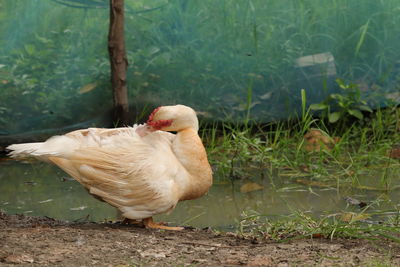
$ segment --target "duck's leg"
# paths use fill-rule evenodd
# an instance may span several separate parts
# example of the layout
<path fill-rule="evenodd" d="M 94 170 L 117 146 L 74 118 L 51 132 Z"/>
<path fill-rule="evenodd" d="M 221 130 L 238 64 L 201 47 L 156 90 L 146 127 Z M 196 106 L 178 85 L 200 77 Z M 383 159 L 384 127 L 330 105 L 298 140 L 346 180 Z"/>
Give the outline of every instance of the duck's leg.
<path fill-rule="evenodd" d="M 122 213 L 118 208 L 117 210 L 117 220 L 121 221 L 121 224 L 128 224 L 139 225 L 143 226 L 143 222 L 140 220 L 138 220 L 126 218 L 122 215 Z"/>
<path fill-rule="evenodd" d="M 143 222 L 146 228 L 155 229 L 173 230 L 177 231 L 184 230 L 184 228 L 182 227 L 173 227 L 167 226 L 157 223 L 153 221 L 152 217 L 147 218 L 143 219 Z"/>
<path fill-rule="evenodd" d="M 128 218 L 124 218 L 121 223 L 124 224 L 129 224 L 138 225 L 142 225 L 143 227 L 143 222 L 139 220 L 129 219 Z"/>

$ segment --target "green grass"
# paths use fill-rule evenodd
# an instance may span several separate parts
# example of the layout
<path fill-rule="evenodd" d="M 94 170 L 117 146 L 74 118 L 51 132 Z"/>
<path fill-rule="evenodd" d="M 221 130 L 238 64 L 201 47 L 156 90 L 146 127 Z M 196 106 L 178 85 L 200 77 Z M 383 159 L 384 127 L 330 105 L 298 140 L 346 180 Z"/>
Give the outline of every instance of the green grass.
<path fill-rule="evenodd" d="M 385 258 L 387 259 L 373 260 L 366 266 L 371 267 L 391 267 L 396 266 L 391 262 L 390 257 L 391 255 L 390 254 Z"/>
<path fill-rule="evenodd" d="M 251 173 L 265 171 L 279 179 L 301 184 L 309 188 L 336 188 L 338 192 L 352 192 L 358 194 L 373 192 L 376 197 L 365 210 L 350 210 L 356 216 L 365 212 L 369 216 L 382 216 L 378 224 L 367 220 L 341 221 L 340 215 L 348 210 L 334 214 L 316 216 L 303 211 L 293 210 L 290 216 L 281 216 L 279 220 L 270 220 L 269 216 L 260 214 L 244 215 L 238 225 L 239 233 L 265 237 L 276 240 L 288 240 L 294 238 L 316 237 L 331 238 L 341 237 L 346 238 L 364 238 L 368 239 L 387 238 L 400 243 L 400 214 L 396 200 L 389 200 L 389 194 L 400 189 L 400 160 L 389 158 L 389 153 L 394 146 L 400 142 L 399 108 L 394 107 L 376 111 L 361 120 L 354 119 L 351 123 L 331 124 L 326 120 L 312 117 L 303 105 L 303 116 L 294 120 L 263 125 L 254 124 L 232 125 L 215 125 L 203 128 L 202 133 L 207 148 L 210 161 L 214 168 L 217 179 L 235 180 L 251 178 Z M 341 137 L 331 150 L 311 151 L 305 150 L 306 142 L 303 135 L 311 129 L 321 129 L 330 137 Z M 378 211 L 381 200 L 393 207 L 390 211 Z"/>
<path fill-rule="evenodd" d="M 201 133 L 206 144 L 211 161 L 223 178 L 233 174 L 240 178 L 240 173 L 244 173 L 251 169 L 266 169 L 271 171 L 276 170 L 283 174 L 288 173 L 294 176 L 306 176 L 319 181 L 335 181 L 340 177 L 340 183 L 358 186 L 365 171 L 384 170 L 381 174 L 379 183 L 374 185 L 389 190 L 391 182 L 387 172 L 400 169 L 400 162 L 387 156 L 394 145 L 400 142 L 398 119 L 400 112 L 399 108 L 389 108 L 384 110 L 379 110 L 363 120 L 357 120 L 347 125 L 341 125 L 341 129 L 335 125 L 331 125 L 323 120 L 311 118 L 307 113 L 302 119 L 263 125 L 223 125 L 205 126 Z M 339 137 L 338 141 L 331 150 L 325 149 L 318 151 L 305 151 L 306 142 L 303 136 L 311 129 L 322 129 L 330 138 Z"/>
<path fill-rule="evenodd" d="M 239 223 L 238 233 L 245 235 L 249 235 L 277 241 L 288 241 L 293 239 L 312 238 L 326 238 L 330 239 L 337 238 L 360 238 L 374 240 L 381 238 L 385 238 L 400 244 L 399 214 L 395 220 L 389 220 L 383 223 L 377 224 L 360 221 L 343 222 L 337 214 L 323 216 L 316 218 L 307 214 L 307 213 L 295 211 L 290 215 L 275 221 L 268 220 L 267 216 L 263 216 L 258 214 L 249 216 L 244 216 Z"/>

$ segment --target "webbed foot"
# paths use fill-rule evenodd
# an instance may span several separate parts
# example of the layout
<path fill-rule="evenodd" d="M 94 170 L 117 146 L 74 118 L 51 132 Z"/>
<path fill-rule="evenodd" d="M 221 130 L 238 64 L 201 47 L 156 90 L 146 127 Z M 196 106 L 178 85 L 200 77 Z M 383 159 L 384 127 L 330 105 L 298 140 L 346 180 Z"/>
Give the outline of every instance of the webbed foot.
<path fill-rule="evenodd" d="M 148 217 L 150 218 L 143 219 L 143 224 L 144 224 L 146 228 L 151 229 L 161 229 L 168 230 L 179 231 L 184 230 L 184 227 L 173 227 L 164 225 L 164 223 L 157 223 L 153 221 L 152 217 Z"/>

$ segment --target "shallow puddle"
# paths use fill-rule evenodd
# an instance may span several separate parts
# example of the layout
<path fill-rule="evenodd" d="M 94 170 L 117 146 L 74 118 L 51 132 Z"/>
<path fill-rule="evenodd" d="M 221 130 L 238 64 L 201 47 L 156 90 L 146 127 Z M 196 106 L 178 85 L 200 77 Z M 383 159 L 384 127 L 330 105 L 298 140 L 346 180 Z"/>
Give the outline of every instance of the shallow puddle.
<path fill-rule="evenodd" d="M 155 219 L 171 222 L 177 225 L 189 225 L 197 227 L 216 227 L 222 229 L 228 229 L 236 226 L 242 214 L 255 211 L 272 219 L 298 211 L 310 212 L 316 215 L 339 213 L 345 211 L 361 212 L 360 207 L 348 203 L 344 198 L 349 197 L 363 201 L 368 204 L 372 204 L 368 210 L 370 214 L 376 212 L 380 216 L 374 215 L 369 219 L 377 221 L 384 220 L 383 216 L 394 214 L 400 209 L 400 195 L 398 189 L 387 192 L 376 190 L 350 189 L 323 188 L 293 183 L 296 179 L 282 176 L 270 177 L 265 173 L 254 174 L 252 180 L 218 183 L 219 177 L 215 177 L 216 182 L 207 195 L 197 200 L 180 202 L 177 207 L 171 214 L 158 216 Z M 116 209 L 92 197 L 82 186 L 56 167 L 45 163 L 27 163 L 5 160 L 0 163 L 0 210 L 10 214 L 21 213 L 28 215 L 46 216 L 69 221 L 80 220 L 100 221 L 117 219 Z M 373 183 L 374 177 L 370 176 L 369 184 Z M 397 181 L 399 185 L 399 177 L 393 177 Z M 255 188 L 251 183 L 258 183 Z M 260 186 L 259 190 L 251 191 Z M 250 191 L 246 193 L 242 191 Z"/>

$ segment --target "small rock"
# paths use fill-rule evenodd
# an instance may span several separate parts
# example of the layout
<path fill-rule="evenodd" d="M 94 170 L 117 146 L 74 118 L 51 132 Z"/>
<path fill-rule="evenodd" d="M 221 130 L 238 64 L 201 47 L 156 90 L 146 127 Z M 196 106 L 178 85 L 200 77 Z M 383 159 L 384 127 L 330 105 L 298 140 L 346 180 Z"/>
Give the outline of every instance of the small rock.
<path fill-rule="evenodd" d="M 349 197 L 346 197 L 344 198 L 347 203 L 351 205 L 356 205 L 360 207 L 361 208 L 365 208 L 363 207 L 367 206 L 367 203 L 360 201 L 357 199 Z"/>
<path fill-rule="evenodd" d="M 331 150 L 340 139 L 341 138 L 337 137 L 332 138 L 325 132 L 319 129 L 311 129 L 304 135 L 305 145 L 305 150 L 309 152 L 325 150 Z"/>
<path fill-rule="evenodd" d="M 79 236 L 75 242 L 76 245 L 80 246 L 85 244 L 86 242 L 85 243 L 85 238 L 81 236 Z"/>
<path fill-rule="evenodd" d="M 287 267 L 290 265 L 286 262 L 281 262 L 276 266 L 281 267 Z"/>
<path fill-rule="evenodd" d="M 141 257 L 150 257 L 158 259 L 159 258 L 166 258 L 166 254 L 164 252 L 154 251 L 155 250 L 142 251 L 138 250 L 139 253 Z"/>
<path fill-rule="evenodd" d="M 397 144 L 393 146 L 390 152 L 389 157 L 395 159 L 400 159 L 400 144 Z"/>

